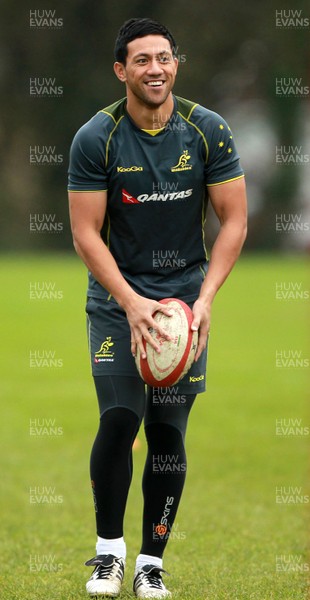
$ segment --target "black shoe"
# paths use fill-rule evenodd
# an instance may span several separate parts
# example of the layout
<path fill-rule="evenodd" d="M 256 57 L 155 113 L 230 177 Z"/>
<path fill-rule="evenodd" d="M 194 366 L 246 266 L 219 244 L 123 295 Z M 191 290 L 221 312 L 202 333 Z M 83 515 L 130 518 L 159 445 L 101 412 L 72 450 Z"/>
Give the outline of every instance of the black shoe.
<path fill-rule="evenodd" d="M 99 555 L 89 560 L 84 564 L 87 566 L 96 566 L 90 578 L 86 584 L 86 590 L 90 596 L 99 596 L 116 597 L 120 594 L 121 586 L 123 580 L 125 563 L 124 559 L 110 554 L 106 555 Z"/>
<path fill-rule="evenodd" d="M 168 573 L 155 565 L 148 564 L 136 570 L 133 585 L 133 590 L 138 598 L 152 598 L 157 599 L 166 598 L 171 596 L 171 592 L 167 590 L 162 580 L 161 573 Z"/>

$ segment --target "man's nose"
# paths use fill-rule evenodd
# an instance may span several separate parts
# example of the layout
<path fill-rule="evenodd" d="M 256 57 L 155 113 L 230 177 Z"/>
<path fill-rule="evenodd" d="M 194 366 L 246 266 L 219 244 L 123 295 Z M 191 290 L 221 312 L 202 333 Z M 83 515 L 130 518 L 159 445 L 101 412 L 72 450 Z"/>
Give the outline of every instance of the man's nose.
<path fill-rule="evenodd" d="M 156 58 L 153 58 L 150 62 L 148 66 L 148 70 L 147 70 L 149 75 L 160 75 L 163 73 L 163 69 L 161 64 L 160 64 Z"/>

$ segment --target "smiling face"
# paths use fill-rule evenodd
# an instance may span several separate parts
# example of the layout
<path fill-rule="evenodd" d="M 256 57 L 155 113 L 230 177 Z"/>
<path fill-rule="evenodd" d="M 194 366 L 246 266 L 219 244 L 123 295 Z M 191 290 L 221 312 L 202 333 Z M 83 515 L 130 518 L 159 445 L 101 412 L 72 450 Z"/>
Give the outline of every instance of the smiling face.
<path fill-rule="evenodd" d="M 120 80 L 126 83 L 128 105 L 134 103 L 141 104 L 150 108 L 157 108 L 164 104 L 168 97 L 173 87 L 177 71 L 178 61 L 173 56 L 169 41 L 160 35 L 148 35 L 141 38 L 137 38 L 127 44 L 128 53 L 125 66 L 117 61 L 114 66 L 115 73 Z"/>

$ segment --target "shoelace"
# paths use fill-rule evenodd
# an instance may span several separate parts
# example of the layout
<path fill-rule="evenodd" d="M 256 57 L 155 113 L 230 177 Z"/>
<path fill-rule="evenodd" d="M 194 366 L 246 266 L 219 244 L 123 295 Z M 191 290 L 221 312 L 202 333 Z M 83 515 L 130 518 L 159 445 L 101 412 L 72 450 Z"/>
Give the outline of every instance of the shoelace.
<path fill-rule="evenodd" d="M 107 579 L 112 575 L 114 568 L 115 570 L 116 565 L 115 563 L 111 564 L 113 565 L 105 566 L 101 564 L 96 566 L 96 575 L 98 572 L 98 578 L 103 579 Z"/>
<path fill-rule="evenodd" d="M 163 584 L 160 573 L 156 573 L 156 575 L 153 571 L 153 573 L 145 574 L 144 575 L 148 582 L 151 586 L 158 589 L 162 589 L 163 585 Z"/>

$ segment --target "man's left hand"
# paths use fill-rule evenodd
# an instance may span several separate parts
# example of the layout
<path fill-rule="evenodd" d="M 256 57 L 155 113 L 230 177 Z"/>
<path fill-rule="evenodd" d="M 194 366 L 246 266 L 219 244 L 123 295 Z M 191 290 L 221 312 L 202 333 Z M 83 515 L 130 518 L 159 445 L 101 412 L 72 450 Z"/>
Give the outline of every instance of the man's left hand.
<path fill-rule="evenodd" d="M 195 362 L 197 362 L 203 351 L 206 347 L 209 333 L 210 329 L 211 309 L 211 305 L 198 298 L 196 302 L 194 303 L 192 311 L 193 313 L 193 321 L 191 327 L 193 331 L 199 331 L 198 345 L 197 350 L 195 356 Z"/>

